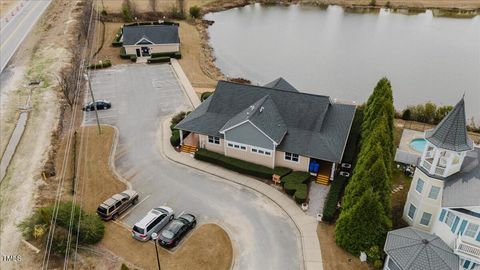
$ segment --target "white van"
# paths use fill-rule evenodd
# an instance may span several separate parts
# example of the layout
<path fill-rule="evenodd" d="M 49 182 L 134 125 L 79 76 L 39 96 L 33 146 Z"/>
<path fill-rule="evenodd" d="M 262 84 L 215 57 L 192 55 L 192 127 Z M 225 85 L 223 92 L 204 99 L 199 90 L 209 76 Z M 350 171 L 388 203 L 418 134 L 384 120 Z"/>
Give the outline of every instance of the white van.
<path fill-rule="evenodd" d="M 159 206 L 161 207 L 154 208 L 147 213 L 147 215 L 135 224 L 132 229 L 132 237 L 138 240 L 143 241 L 147 241 L 151 239 L 151 233 L 157 233 L 174 218 L 174 213 L 172 208 L 165 206 Z"/>

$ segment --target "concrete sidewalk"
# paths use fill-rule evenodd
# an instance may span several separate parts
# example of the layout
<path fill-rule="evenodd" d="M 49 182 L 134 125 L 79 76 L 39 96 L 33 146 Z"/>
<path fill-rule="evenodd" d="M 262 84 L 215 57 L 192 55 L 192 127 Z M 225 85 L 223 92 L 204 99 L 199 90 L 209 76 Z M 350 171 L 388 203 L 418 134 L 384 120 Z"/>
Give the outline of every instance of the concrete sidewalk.
<path fill-rule="evenodd" d="M 316 219 L 304 213 L 294 201 L 274 188 L 257 180 L 241 174 L 204 162 L 199 161 L 184 153 L 179 153 L 174 150 L 170 144 L 169 139 L 171 135 L 170 124 L 170 118 L 164 120 L 161 127 L 159 144 L 162 154 L 172 161 L 185 165 L 216 176 L 227 181 L 233 182 L 249 188 L 262 194 L 283 209 L 292 220 L 300 232 L 303 258 L 305 270 L 323 270 L 323 266 L 320 246 L 317 234 L 317 223 Z"/>

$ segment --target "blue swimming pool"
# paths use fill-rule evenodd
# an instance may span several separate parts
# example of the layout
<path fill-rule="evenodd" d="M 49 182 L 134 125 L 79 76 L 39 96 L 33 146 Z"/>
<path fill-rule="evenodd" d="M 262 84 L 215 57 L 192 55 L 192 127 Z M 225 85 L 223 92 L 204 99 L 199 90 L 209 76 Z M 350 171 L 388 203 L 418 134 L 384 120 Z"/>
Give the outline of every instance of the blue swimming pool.
<path fill-rule="evenodd" d="M 422 138 L 418 138 L 420 139 L 415 139 L 410 142 L 410 146 L 416 151 L 422 153 L 424 151 L 426 144 L 426 140 Z"/>

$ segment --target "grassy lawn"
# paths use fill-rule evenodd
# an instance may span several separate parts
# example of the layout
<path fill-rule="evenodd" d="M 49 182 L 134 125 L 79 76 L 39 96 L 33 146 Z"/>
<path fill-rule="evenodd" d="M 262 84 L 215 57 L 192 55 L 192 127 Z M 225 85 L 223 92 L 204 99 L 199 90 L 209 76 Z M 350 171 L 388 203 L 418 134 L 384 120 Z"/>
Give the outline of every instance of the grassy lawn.
<path fill-rule="evenodd" d="M 126 186 L 113 175 L 109 166 L 109 158 L 115 133 L 114 128 L 107 126 L 102 126 L 102 134 L 98 135 L 96 126 L 82 127 L 77 133 L 77 156 L 80 162 L 78 169 L 78 191 L 83 203 L 83 209 L 88 212 L 93 212 L 102 201 L 114 194 L 125 190 Z M 233 251 L 230 239 L 225 231 L 216 224 L 205 224 L 196 228 L 180 245 L 174 253 L 170 253 L 161 248 L 160 253 L 162 265 L 162 269 L 195 269 L 199 270 L 214 269 L 222 270 L 230 269 L 233 256 Z M 132 264 L 145 269 L 156 269 L 155 249 L 152 242 L 144 243 L 132 239 L 130 230 L 119 223 L 107 222 L 105 236 L 99 245 Z"/>

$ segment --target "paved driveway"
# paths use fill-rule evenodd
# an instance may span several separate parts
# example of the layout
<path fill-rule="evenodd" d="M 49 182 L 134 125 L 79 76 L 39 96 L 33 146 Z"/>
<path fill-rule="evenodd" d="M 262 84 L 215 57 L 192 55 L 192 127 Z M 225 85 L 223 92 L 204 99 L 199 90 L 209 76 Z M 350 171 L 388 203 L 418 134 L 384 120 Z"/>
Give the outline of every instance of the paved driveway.
<path fill-rule="evenodd" d="M 173 163 L 162 156 L 158 149 L 157 133 L 162 119 L 180 109 L 188 109 L 187 100 L 169 64 L 159 65 L 134 64 L 118 66 L 97 72 L 91 77 L 96 99 L 109 99 L 112 103 L 112 109 L 99 112 L 102 123 L 116 125 L 120 131 L 115 164 L 118 172 L 132 183 L 134 189 L 140 192 L 142 202 L 122 220 L 131 226 L 153 207 L 163 204 L 168 204 L 178 213 L 185 211 L 195 214 L 201 222 L 216 222 L 226 229 L 234 242 L 235 262 L 235 269 L 261 270 L 270 269 L 302 269 L 299 233 L 292 221 L 277 205 L 257 193 L 238 185 L 226 182 L 216 177 Z M 95 123 L 95 112 L 86 112 L 85 122 L 91 124 Z"/>

